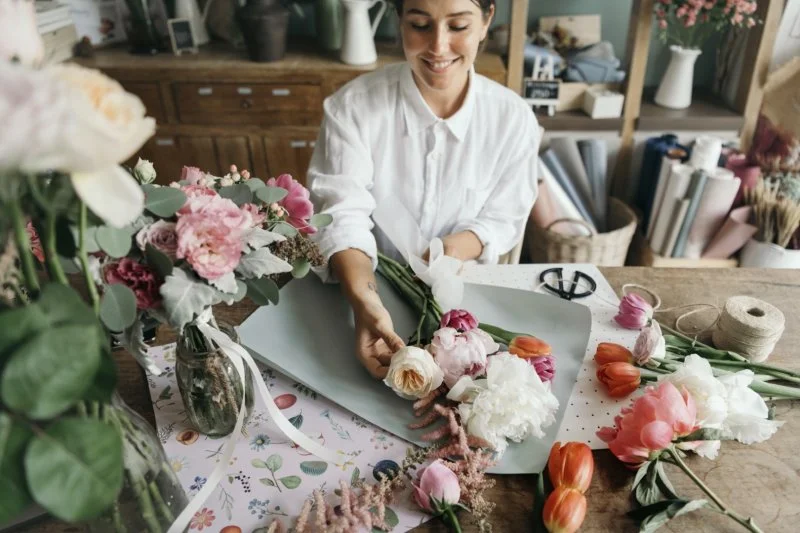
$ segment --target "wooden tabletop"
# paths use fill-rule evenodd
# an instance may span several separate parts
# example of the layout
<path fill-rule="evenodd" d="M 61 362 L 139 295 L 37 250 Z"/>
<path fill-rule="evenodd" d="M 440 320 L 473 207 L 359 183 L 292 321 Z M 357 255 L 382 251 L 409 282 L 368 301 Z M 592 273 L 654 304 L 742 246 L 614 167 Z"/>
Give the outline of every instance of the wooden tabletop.
<path fill-rule="evenodd" d="M 797 532 L 800 513 L 800 401 L 784 402 L 776 404 L 776 417 L 786 424 L 766 443 L 748 446 L 733 442 L 724 442 L 718 460 L 711 461 L 692 456 L 688 460 L 689 465 L 715 492 L 720 498 L 741 514 L 753 517 L 765 533 Z M 788 270 L 742 269 L 662 269 L 625 267 L 600 269 L 618 293 L 623 283 L 638 283 L 649 287 L 661 296 L 664 308 L 700 302 L 722 305 L 729 296 L 749 295 L 766 301 L 778 307 L 786 315 L 786 330 L 768 362 L 800 371 L 800 272 Z M 595 476 L 588 492 L 588 512 L 581 531 L 588 533 L 603 532 L 636 532 L 638 527 L 624 515 L 632 508 L 630 489 L 634 473 L 626 469 L 607 451 L 597 451 Z M 528 532 L 533 506 L 533 476 L 528 475 L 495 476 L 497 484 L 488 497 L 498 505 L 491 519 L 496 532 Z M 119 356 L 120 392 L 132 407 L 154 424 L 154 414 L 143 373 L 130 356 L 121 352 Z M 676 519 L 661 531 L 704 533 L 742 530 L 734 522 L 705 509 Z M 677 470 L 666 466 L 678 494 L 695 498 L 702 496 L 689 480 Z M 19 531 L 58 533 L 80 531 L 76 528 L 47 519 Z M 238 325 L 254 308 L 244 305 L 231 308 L 220 308 L 216 315 Z M 446 530 L 437 520 L 417 528 L 415 532 L 438 532 Z M 672 326 L 676 317 L 667 313 L 658 317 L 665 324 Z M 692 323 L 693 317 L 681 323 L 684 327 L 702 323 L 702 314 Z M 464 515 L 465 532 L 476 530 Z M 163 334 L 158 340 L 166 342 L 172 339 Z"/>

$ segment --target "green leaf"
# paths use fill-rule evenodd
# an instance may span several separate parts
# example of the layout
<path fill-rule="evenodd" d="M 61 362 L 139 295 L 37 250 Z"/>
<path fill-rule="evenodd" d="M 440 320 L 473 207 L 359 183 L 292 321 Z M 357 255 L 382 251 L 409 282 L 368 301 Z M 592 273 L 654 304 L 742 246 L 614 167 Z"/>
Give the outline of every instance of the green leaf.
<path fill-rule="evenodd" d="M 302 472 L 308 475 L 315 476 L 320 476 L 326 472 L 328 467 L 328 463 L 324 461 L 305 461 L 300 464 L 300 468 Z"/>
<path fill-rule="evenodd" d="M 14 421 L 7 413 L 0 411 L 0 496 L 0 524 L 6 523 L 15 517 L 31 503 L 31 499 L 27 486 L 23 464 L 24 453 L 31 436 L 30 429 Z"/>
<path fill-rule="evenodd" d="M 148 265 L 163 279 L 170 275 L 173 269 L 173 264 L 169 257 L 161 251 L 154 247 L 151 243 L 147 243 L 145 249 L 145 255 Z"/>
<path fill-rule="evenodd" d="M 667 476 L 663 466 L 663 462 L 657 461 L 656 467 L 658 478 L 658 484 L 661 491 L 668 499 L 678 499 L 679 497 Z"/>
<path fill-rule="evenodd" d="M 280 221 L 275 224 L 275 226 L 270 230 L 288 238 L 292 238 L 299 234 L 297 229 L 287 222 Z"/>
<path fill-rule="evenodd" d="M 298 279 L 302 278 L 306 276 L 310 270 L 311 263 L 307 258 L 302 258 L 297 260 L 293 266 L 292 272 L 292 276 Z"/>
<path fill-rule="evenodd" d="M 288 476 L 278 479 L 287 489 L 295 489 L 300 485 L 302 481 L 300 477 L 296 476 Z"/>
<path fill-rule="evenodd" d="M 333 217 L 329 214 L 324 214 L 320 213 L 312 216 L 309 222 L 310 225 L 316 228 L 321 228 L 326 226 L 332 223 Z"/>
<path fill-rule="evenodd" d="M 680 499 L 674 499 L 672 500 L 667 500 L 627 513 L 633 518 L 642 520 L 640 527 L 640 533 L 653 533 L 675 517 L 692 512 L 707 505 L 707 500 L 693 500 L 689 501 Z"/>
<path fill-rule="evenodd" d="M 662 490 L 662 485 L 659 481 L 659 477 L 658 460 L 654 460 L 641 467 L 646 469 L 645 473 L 641 478 L 640 482 L 633 487 L 636 501 L 641 505 L 646 506 L 654 504 L 668 496 Z"/>
<path fill-rule="evenodd" d="M 247 287 L 247 295 L 256 305 L 263 306 L 270 303 L 277 304 L 279 300 L 279 290 L 277 284 L 272 280 L 268 278 L 245 280 Z"/>
<path fill-rule="evenodd" d="M 132 243 L 132 238 L 129 232 L 124 229 L 115 228 L 110 226 L 103 226 L 97 229 L 95 237 L 98 244 L 103 252 L 114 258 L 120 258 L 126 256 L 130 250 Z"/>
<path fill-rule="evenodd" d="M 289 421 L 295 428 L 300 429 L 303 423 L 304 419 L 302 413 L 290 418 Z"/>
<path fill-rule="evenodd" d="M 59 217 L 56 222 L 56 249 L 58 254 L 66 258 L 73 258 L 76 254 L 76 241 L 71 230 L 69 220 L 63 217 Z"/>
<path fill-rule="evenodd" d="M 251 203 L 253 199 L 253 191 L 245 184 L 241 183 L 234 185 L 220 188 L 218 192 L 220 196 L 231 200 L 238 206 L 248 203 Z"/>
<path fill-rule="evenodd" d="M 0 312 L 0 361 L 4 360 L 4 355 L 10 355 L 11 350 L 38 332 L 47 328 L 50 324 L 48 318 L 43 312 L 40 306 L 36 305 L 28 305 L 28 306 L 7 310 Z"/>
<path fill-rule="evenodd" d="M 61 213 L 66 211 L 74 205 L 75 196 L 71 181 L 63 176 L 58 176 L 50 180 L 45 191 L 45 196 L 49 199 L 51 208 L 57 213 Z"/>
<path fill-rule="evenodd" d="M 267 187 L 264 181 L 258 178 L 254 177 L 250 179 L 243 182 L 244 186 L 245 185 L 255 194 L 258 190 Z"/>
<path fill-rule="evenodd" d="M 0 382 L 0 392 L 3 402 L 11 408 L 37 420 L 51 418 L 63 412 L 81 399 L 89 388 L 100 365 L 101 344 L 100 329 L 94 325 L 79 325 L 75 324 L 56 327 L 44 330 L 18 348 L 8 361 Z"/>
<path fill-rule="evenodd" d="M 275 487 L 275 484 L 272 479 L 268 478 L 260 478 L 259 481 L 266 486 Z"/>
<path fill-rule="evenodd" d="M 178 268 L 173 270 L 172 274 L 166 277 L 160 291 L 163 298 L 163 306 L 169 323 L 178 330 L 182 330 L 184 326 L 207 308 L 221 301 L 218 291 L 212 287 L 188 275 L 184 270 Z"/>
<path fill-rule="evenodd" d="M 151 189 L 146 192 L 145 205 L 145 209 L 157 216 L 164 218 L 171 218 L 186 203 L 187 197 L 185 193 L 179 189 L 171 187 L 161 187 Z"/>
<path fill-rule="evenodd" d="M 267 458 L 266 465 L 268 469 L 274 473 L 282 467 L 282 459 L 280 455 L 274 454 Z"/>
<path fill-rule="evenodd" d="M 84 236 L 85 244 L 86 249 L 87 253 L 95 253 L 100 251 L 100 246 L 96 239 L 97 230 L 103 226 L 92 226 L 86 228 Z M 76 242 L 79 242 L 78 235 L 78 229 L 74 227 L 75 234 L 75 238 Z"/>
<path fill-rule="evenodd" d="M 100 317 L 102 321 L 111 332 L 122 332 L 134 324 L 137 314 L 136 301 L 136 297 L 133 291 L 125 285 L 118 283 L 107 285 L 100 304 Z"/>
<path fill-rule="evenodd" d="M 283 259 L 273 254 L 266 246 L 253 251 L 241 257 L 239 264 L 236 268 L 236 272 L 246 279 L 262 278 L 269 275 L 292 271 L 292 265 Z"/>
<path fill-rule="evenodd" d="M 88 389 L 83 397 L 83 401 L 95 401 L 103 403 L 109 403 L 117 384 L 117 377 L 116 366 L 111 353 L 104 351 L 101 356 L 99 367 Z"/>
<path fill-rule="evenodd" d="M 85 324 L 98 325 L 97 320 L 91 308 L 84 302 L 76 291 L 70 287 L 57 283 L 48 283 L 44 288 L 37 304 L 41 308 L 51 325 L 72 324 Z"/>
<path fill-rule="evenodd" d="M 234 302 L 238 302 L 245 298 L 248 289 L 247 284 L 243 281 L 238 279 L 236 280 L 237 286 L 237 291 L 234 296 L 233 299 Z"/>
<path fill-rule="evenodd" d="M 24 462 L 28 484 L 33 498 L 49 512 L 62 520 L 73 522 L 96 517 L 114 502 L 122 486 L 123 476 L 122 445 L 121 437 L 114 426 L 95 420 L 75 418 L 63 418 L 50 425 L 44 433 L 35 435 L 25 454 Z"/>
<path fill-rule="evenodd" d="M 76 259 L 74 258 L 68 258 L 58 254 L 57 258 L 65 274 L 69 275 L 80 274 L 82 271 Z"/>
<path fill-rule="evenodd" d="M 352 473 L 351 478 L 351 485 L 355 485 L 360 479 L 360 471 L 358 467 L 355 467 Z"/>
<path fill-rule="evenodd" d="M 268 468 L 268 466 L 266 462 L 260 459 L 252 459 L 250 464 L 254 467 L 259 468 Z"/>
<path fill-rule="evenodd" d="M 399 519 L 395 512 L 389 507 L 385 507 L 384 512 L 384 520 L 391 530 L 399 524 Z M 373 528 L 370 533 L 384 533 L 384 531 L 377 528 Z M 369 512 L 377 516 L 377 507 L 371 507 Z"/>
<path fill-rule="evenodd" d="M 288 190 L 280 187 L 274 187 L 266 186 L 257 189 L 255 192 L 256 197 L 267 205 L 280 201 L 288 195 Z"/>
<path fill-rule="evenodd" d="M 534 533 L 546 533 L 547 531 L 544 525 L 543 518 L 544 503 L 545 503 L 547 496 L 545 488 L 544 479 L 546 474 L 543 472 L 536 475 L 536 486 L 534 494 L 534 506 L 533 525 L 532 523 Z"/>

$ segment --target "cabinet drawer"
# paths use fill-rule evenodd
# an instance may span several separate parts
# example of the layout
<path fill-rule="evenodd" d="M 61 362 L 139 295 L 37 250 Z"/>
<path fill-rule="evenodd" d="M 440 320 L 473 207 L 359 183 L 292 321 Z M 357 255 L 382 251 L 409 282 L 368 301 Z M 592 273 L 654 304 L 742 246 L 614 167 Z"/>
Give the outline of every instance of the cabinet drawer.
<path fill-rule="evenodd" d="M 158 83 L 138 82 L 129 82 L 125 81 L 121 83 L 125 90 L 139 97 L 146 109 L 147 115 L 154 118 L 158 124 L 163 124 L 167 122 L 166 115 L 160 92 Z"/>
<path fill-rule="evenodd" d="M 318 124 L 322 116 L 322 103 L 321 88 L 317 85 L 245 83 L 176 83 L 173 87 L 180 120 L 185 123 L 200 124 L 244 124 L 267 125 L 281 124 L 314 125 Z"/>

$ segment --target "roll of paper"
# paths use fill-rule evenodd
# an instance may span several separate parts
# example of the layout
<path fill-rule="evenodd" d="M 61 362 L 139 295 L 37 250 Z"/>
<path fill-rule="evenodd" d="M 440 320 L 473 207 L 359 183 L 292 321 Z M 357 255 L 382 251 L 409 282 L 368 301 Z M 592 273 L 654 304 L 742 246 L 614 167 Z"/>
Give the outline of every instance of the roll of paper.
<path fill-rule="evenodd" d="M 718 166 L 720 157 L 722 152 L 722 140 L 711 136 L 699 136 L 696 140 L 692 148 L 692 152 L 688 164 L 694 168 L 704 170 L 710 174 Z"/>
<path fill-rule="evenodd" d="M 664 257 L 673 257 L 676 244 L 678 240 L 681 229 L 685 220 L 690 203 L 688 199 L 676 200 L 675 205 L 669 226 L 669 234 L 666 239 L 664 245 L 661 249 L 661 255 Z"/>
<path fill-rule="evenodd" d="M 742 248 L 756 233 L 758 228 L 748 223 L 753 208 L 749 206 L 743 206 L 732 210 L 720 229 L 714 236 L 704 252 L 702 258 L 726 259 L 731 256 Z"/>
<path fill-rule="evenodd" d="M 694 222 L 706 184 L 709 178 L 709 173 L 701 169 L 697 169 L 692 175 L 690 186 L 685 199 L 689 200 L 689 205 L 687 209 L 685 218 L 681 226 L 680 232 L 673 251 L 673 257 L 685 257 L 685 249 L 691 227 Z"/>
<path fill-rule="evenodd" d="M 678 164 L 687 157 L 687 153 L 683 149 L 677 148 L 671 150 L 663 157 L 659 175 L 658 182 L 647 227 L 647 238 L 651 239 L 654 231 L 654 227 L 661 207 L 669 178 L 673 167 Z"/>
<path fill-rule="evenodd" d="M 741 181 L 733 172 L 727 169 L 717 167 L 708 179 L 705 186 L 696 215 L 691 227 L 684 252 L 684 257 L 695 259 L 700 258 L 703 252 L 717 231 L 721 228 L 739 190 Z"/>
<path fill-rule="evenodd" d="M 559 184 L 546 165 L 544 165 L 540 157 L 539 164 L 539 175 L 542 179 L 542 186 L 546 189 L 547 199 L 550 203 L 549 207 L 552 211 L 547 222 L 542 221 L 539 225 L 541 227 L 546 227 L 551 223 L 556 220 L 565 218 L 570 219 L 585 220 L 564 190 Z M 589 231 L 581 225 L 577 224 L 560 224 L 553 230 L 569 235 L 590 235 Z M 534 216 L 538 216 L 536 212 L 536 207 L 538 200 L 534 206 Z M 587 221 L 591 226 L 591 221 Z"/>
<path fill-rule="evenodd" d="M 555 152 L 551 148 L 545 151 L 540 157 L 545 167 L 547 168 L 575 206 L 580 214 L 580 218 L 582 218 L 596 228 L 595 218 L 589 204 L 578 191 L 578 189 L 568 175 Z"/>
<path fill-rule="evenodd" d="M 598 227 L 602 225 L 597 214 L 592 201 L 592 189 L 576 140 L 568 137 L 562 137 L 560 138 L 553 138 L 550 142 L 550 148 L 557 157 L 567 176 L 575 186 L 576 191 L 590 213 L 593 224 Z"/>
<path fill-rule="evenodd" d="M 674 215 L 676 205 L 684 198 L 688 189 L 693 168 L 687 165 L 680 164 L 672 166 L 666 187 L 659 215 L 655 222 L 655 226 L 650 243 L 653 250 L 658 251 L 662 250 L 667 243 Z"/>
<path fill-rule="evenodd" d="M 607 219 L 607 200 L 608 196 L 606 191 L 607 167 L 607 146 L 605 141 L 597 139 L 590 139 L 586 140 L 582 140 L 577 143 L 591 188 L 594 211 L 596 214 L 600 232 L 605 231 Z"/>

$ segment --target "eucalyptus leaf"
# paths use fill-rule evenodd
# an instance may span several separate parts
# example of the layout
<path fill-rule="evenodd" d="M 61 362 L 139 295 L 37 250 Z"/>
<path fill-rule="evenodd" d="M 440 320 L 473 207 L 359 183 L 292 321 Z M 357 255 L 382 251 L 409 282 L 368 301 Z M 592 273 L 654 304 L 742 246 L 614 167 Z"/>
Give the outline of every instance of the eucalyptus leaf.
<path fill-rule="evenodd" d="M 267 187 L 263 180 L 254 177 L 250 179 L 243 181 L 243 184 L 247 186 L 255 195 L 258 189 Z"/>
<path fill-rule="evenodd" d="M 77 262 L 74 258 L 68 258 L 58 254 L 57 258 L 65 274 L 72 275 L 81 273 L 81 269 Z"/>
<path fill-rule="evenodd" d="M 91 402 L 110 403 L 111 398 L 117 384 L 117 375 L 115 363 L 110 352 L 102 352 L 101 355 L 99 367 L 88 389 L 83 397 L 84 401 Z"/>
<path fill-rule="evenodd" d="M 120 283 L 114 283 L 106 286 L 100 305 L 100 317 L 102 321 L 111 332 L 120 332 L 125 330 L 135 323 L 137 314 L 136 297 L 133 291 L 128 287 Z"/>
<path fill-rule="evenodd" d="M 251 459 L 251 464 L 253 467 L 260 468 L 268 468 L 268 466 L 266 462 L 260 459 Z"/>
<path fill-rule="evenodd" d="M 303 278 L 307 275 L 310 270 L 311 264 L 306 258 L 301 258 L 297 260 L 293 266 L 292 272 L 292 276 L 297 279 Z"/>
<path fill-rule="evenodd" d="M 122 440 L 114 426 L 100 421 L 80 418 L 63 418 L 48 426 L 44 433 L 35 435 L 25 454 L 25 470 L 30 491 L 35 500 L 53 515 L 63 520 L 74 522 L 96 517 L 114 502 L 122 486 L 123 472 Z"/>
<path fill-rule="evenodd" d="M 168 256 L 156 248 L 151 243 L 147 243 L 145 249 L 145 255 L 148 265 L 155 271 L 157 275 L 163 279 L 172 274 L 173 264 Z"/>
<path fill-rule="evenodd" d="M 299 233 L 297 229 L 287 222 L 279 221 L 274 226 L 272 229 L 273 232 L 280 234 L 288 238 L 293 238 Z"/>
<path fill-rule="evenodd" d="M 56 243 L 56 250 L 59 255 L 68 258 L 75 257 L 77 248 L 75 239 L 74 239 L 69 220 L 60 216 L 56 222 L 56 229 L 55 233 Z"/>
<path fill-rule="evenodd" d="M 178 210 L 186 203 L 187 197 L 185 193 L 179 189 L 171 187 L 154 188 L 146 192 L 145 203 L 145 209 L 157 216 L 164 218 L 169 218 L 175 215 Z"/>
<path fill-rule="evenodd" d="M 114 258 L 120 258 L 126 256 L 130 250 L 132 243 L 132 239 L 130 233 L 124 229 L 115 228 L 110 226 L 102 226 L 97 229 L 95 238 L 102 251 Z"/>
<path fill-rule="evenodd" d="M 238 206 L 253 202 L 253 193 L 249 187 L 245 184 L 241 183 L 234 185 L 220 188 L 218 192 L 220 196 L 231 200 Z"/>
<path fill-rule="evenodd" d="M 40 306 L 34 304 L 22 307 L 6 310 L 0 312 L 0 364 L 6 356 L 10 356 L 12 350 L 38 332 L 47 328 L 50 324 L 48 318 L 44 313 Z"/>
<path fill-rule="evenodd" d="M 272 280 L 268 278 L 262 278 L 260 279 L 246 280 L 247 290 L 247 295 L 256 305 L 263 306 L 271 304 L 269 303 L 277 304 L 279 300 L 279 290 L 277 284 Z"/>
<path fill-rule="evenodd" d="M 246 297 L 248 288 L 245 282 L 237 279 L 236 281 L 237 285 L 237 291 L 234 296 L 233 302 L 239 302 Z"/>
<path fill-rule="evenodd" d="M 86 324 L 97 325 L 97 320 L 95 314 L 74 289 L 68 286 L 53 282 L 45 285 L 36 304 L 42 311 L 51 325 L 70 324 Z"/>
<path fill-rule="evenodd" d="M 92 226 L 85 229 L 84 237 L 86 252 L 89 253 L 95 253 L 101 251 L 100 246 L 97 242 L 96 237 L 97 230 L 103 226 Z M 76 242 L 79 242 L 78 228 L 72 228 L 76 232 L 75 237 Z"/>
<path fill-rule="evenodd" d="M 99 327 L 92 325 L 74 324 L 54 327 L 42 331 L 19 347 L 10 358 L 0 379 L 0 395 L 7 406 L 36 420 L 52 418 L 68 409 L 84 396 L 99 368 L 102 346 Z"/>
<path fill-rule="evenodd" d="M 275 487 L 275 484 L 272 479 L 266 478 L 260 478 L 258 481 L 267 486 L 274 487 Z"/>
<path fill-rule="evenodd" d="M 256 197 L 267 205 L 280 201 L 288 195 L 288 190 L 280 187 L 265 186 L 257 189 L 255 192 Z"/>
<path fill-rule="evenodd" d="M 236 272 L 246 279 L 261 278 L 265 276 L 292 271 L 292 265 L 283 259 L 273 254 L 268 248 L 264 247 L 253 251 L 243 256 L 236 268 Z"/>
<path fill-rule="evenodd" d="M 312 216 L 309 222 L 310 225 L 316 228 L 321 228 L 329 225 L 333 222 L 333 217 L 329 214 L 324 214 L 320 213 Z"/>
<path fill-rule="evenodd" d="M 292 475 L 294 476 L 288 476 L 280 478 L 279 481 L 288 489 L 295 489 L 300 485 L 302 481 L 300 477 Z"/>
<path fill-rule="evenodd" d="M 269 456 L 266 461 L 266 465 L 269 470 L 274 473 L 282 467 L 282 459 L 280 455 L 274 454 Z"/>
<path fill-rule="evenodd" d="M 17 422 L 6 413 L 0 410 L 0 496 L 0 524 L 5 524 L 15 517 L 31 503 L 31 498 L 27 488 L 23 463 L 24 453 L 31 436 L 30 430 L 25 426 Z"/>
<path fill-rule="evenodd" d="M 196 316 L 203 312 L 206 308 L 222 301 L 216 289 L 190 276 L 182 269 L 176 267 L 171 275 L 166 277 L 165 281 L 160 290 L 163 300 L 163 305 L 167 319 L 172 326 L 181 331 L 185 325 L 193 320 Z"/>
<path fill-rule="evenodd" d="M 252 228 L 246 231 L 243 237 L 243 241 L 252 249 L 256 249 L 273 244 L 275 242 L 282 242 L 286 240 L 285 236 L 256 227 L 257 228 Z"/>

